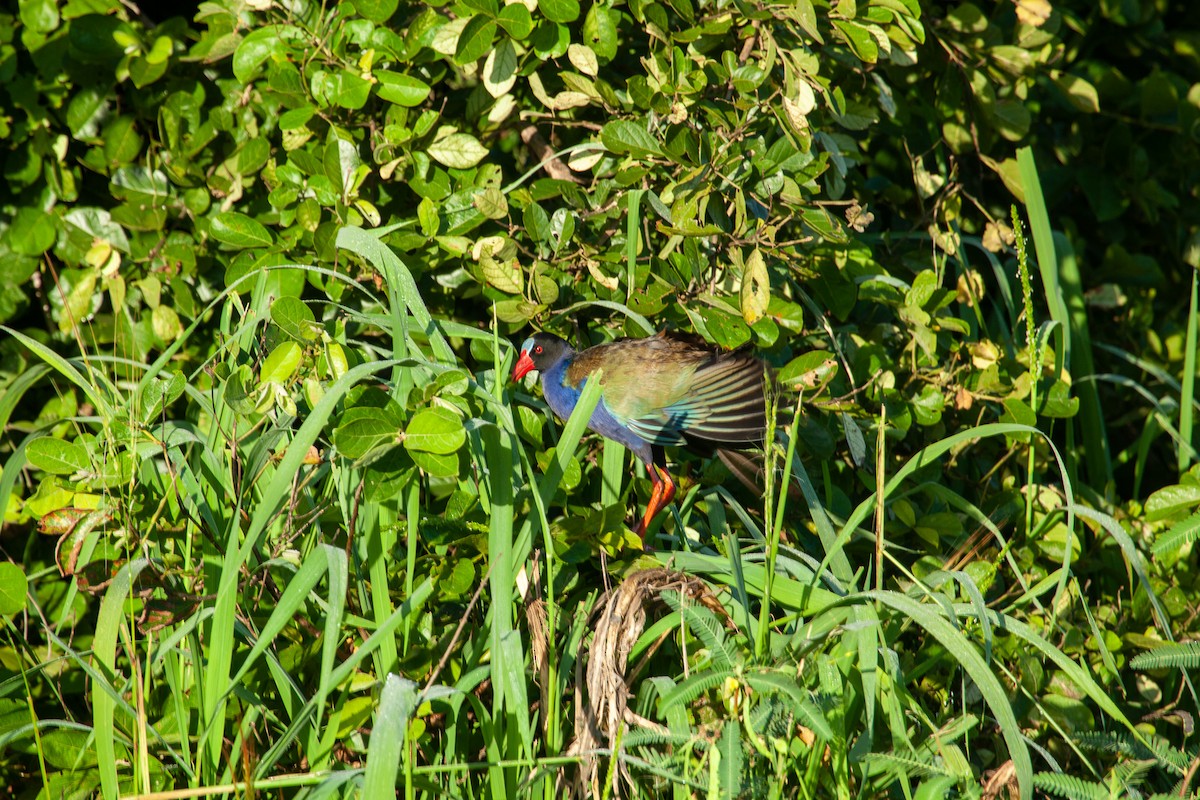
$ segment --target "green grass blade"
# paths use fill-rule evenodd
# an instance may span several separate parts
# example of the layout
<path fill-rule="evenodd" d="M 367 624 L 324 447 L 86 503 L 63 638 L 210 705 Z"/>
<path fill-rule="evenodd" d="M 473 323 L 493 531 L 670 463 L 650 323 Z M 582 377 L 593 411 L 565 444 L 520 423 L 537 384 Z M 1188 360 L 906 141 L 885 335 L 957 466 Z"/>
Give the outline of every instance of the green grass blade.
<path fill-rule="evenodd" d="M 230 692 L 256 664 L 257 660 L 275 640 L 289 622 L 301 612 L 305 605 L 309 594 L 329 568 L 324 552 L 318 551 L 309 554 L 288 583 L 278 600 L 270 616 L 260 632 L 238 670 L 230 679 Z"/>
<path fill-rule="evenodd" d="M 625 447 L 616 441 L 606 441 L 602 452 L 601 489 L 601 507 L 607 507 L 616 503 L 620 500 L 623 478 L 626 473 L 625 464 L 627 451 Z"/>
<path fill-rule="evenodd" d="M 368 798 L 394 797 L 396 793 L 396 784 L 401 757 L 407 738 L 407 726 L 417 706 L 418 684 L 394 674 L 387 676 L 370 735 L 361 797 Z"/>
<path fill-rule="evenodd" d="M 640 204 L 644 189 L 631 189 L 627 194 L 627 224 L 625 248 L 626 270 L 627 300 L 631 299 L 636 287 L 636 262 L 638 250 L 640 226 Z"/>
<path fill-rule="evenodd" d="M 593 300 L 591 301 L 582 301 L 557 311 L 557 315 L 568 315 L 577 310 L 594 307 L 619 312 L 635 323 L 648 335 L 654 335 L 658 328 L 642 315 L 635 312 L 626 305 L 613 301 Z"/>
<path fill-rule="evenodd" d="M 1145 736 L 1123 712 L 1106 689 L 1098 684 L 1087 669 L 1074 661 L 1060 649 L 1041 635 L 1031 626 L 1012 616 L 989 611 L 993 616 L 993 626 L 1025 641 L 1060 669 L 1069 680 L 1089 697 L 1102 711 L 1111 716 L 1114 721 L 1125 727 L 1141 741 Z M 972 604 L 955 604 L 954 613 L 961 617 L 971 617 L 977 612 Z"/>
<path fill-rule="evenodd" d="M 338 686 L 348 680 L 364 661 L 379 647 L 382 640 L 388 637 L 394 637 L 402 622 L 416 610 L 421 608 L 432 594 L 434 586 L 432 578 L 427 577 L 414 590 L 413 594 L 380 626 L 363 642 L 355 648 L 333 671 L 329 677 L 330 686 Z M 307 724 L 316 711 L 316 697 L 309 699 L 297 714 L 288 728 L 280 733 L 270 748 L 255 767 L 256 780 L 267 776 L 291 746 L 299 734 L 301 726 Z"/>
<path fill-rule="evenodd" d="M 136 577 L 150 563 L 144 559 L 137 559 L 121 567 L 106 591 L 100 606 L 93 645 L 93 655 L 98 666 L 109 676 L 116 673 L 116 645 L 120 629 L 124 621 L 125 605 Z M 115 717 L 116 703 L 112 695 L 103 688 L 102 681 L 93 680 L 91 693 L 96 752 L 103 796 L 115 800 L 119 795 L 115 741 Z"/>
<path fill-rule="evenodd" d="M 1017 159 L 1046 300 L 1052 320 L 1060 324 L 1063 338 L 1062 346 L 1057 354 L 1056 374 L 1067 368 L 1076 384 L 1080 399 L 1079 422 L 1083 438 L 1082 445 L 1090 485 L 1102 492 L 1112 485 L 1113 476 L 1104 416 L 1094 384 L 1079 385 L 1080 380 L 1094 373 L 1093 358 L 1080 274 L 1073 249 L 1066 237 L 1052 231 L 1031 147 L 1018 149 Z"/>
<path fill-rule="evenodd" d="M 225 698 L 228 689 L 234 644 L 233 637 L 240 571 L 247 562 L 260 537 L 289 497 L 293 481 L 300 471 L 309 448 L 325 429 L 336 405 L 346 393 L 361 380 L 391 366 L 391 360 L 358 365 L 349 370 L 330 387 L 295 434 L 262 494 L 244 536 L 240 543 L 236 528 L 226 532 L 225 551 L 220 571 L 216 602 L 208 637 L 209 661 L 205 674 L 204 719 L 214 723 L 224 720 Z M 220 763 L 224 731 L 221 724 L 210 724 L 203 751 L 213 767 Z"/>
<path fill-rule="evenodd" d="M 337 656 L 337 650 L 340 640 L 340 633 L 343 623 L 348 584 L 348 563 L 345 551 L 323 543 L 320 547 L 327 563 L 328 589 L 322 645 L 321 677 L 315 698 L 317 707 L 318 722 L 326 700 L 335 687 L 331 679 Z M 330 726 L 330 736 L 336 735 L 335 726 Z M 319 555 L 315 551 L 310 557 Z"/>
<path fill-rule="evenodd" d="M 1181 475 L 1187 471 L 1194 456 L 1193 444 L 1200 446 L 1194 439 L 1194 404 L 1197 373 L 1198 328 L 1200 328 L 1200 270 L 1193 269 L 1191 276 L 1191 290 L 1184 353 L 1183 378 L 1180 399 L 1179 430 L 1182 441 L 1177 448 L 1177 457 L 1178 471 Z"/>
<path fill-rule="evenodd" d="M 782 575 L 775 575 L 772 587 L 772 598 L 774 603 L 807 616 L 811 616 L 824 612 L 837 604 L 843 596 L 817 586 L 815 575 L 809 580 L 803 581 Z M 727 558 L 700 553 L 674 552 L 661 556 L 675 568 L 685 573 L 704 575 L 727 585 L 735 585 L 738 579 Z M 741 574 L 745 589 L 752 596 L 761 598 L 765 583 L 765 566 L 760 563 L 748 562 L 742 564 Z"/>
<path fill-rule="evenodd" d="M 43 344 L 7 326 L 0 325 L 0 329 L 12 336 L 42 360 L 46 364 L 80 388 L 96 408 L 98 415 L 103 419 L 111 419 L 115 416 L 112 407 L 103 393 L 69 361 Z M 109 394 L 115 394 L 115 388 L 108 384 Z M 93 378 L 99 373 L 88 371 Z"/>
<path fill-rule="evenodd" d="M 367 260 L 387 279 L 389 288 L 394 287 L 398 297 L 428 338 L 438 361 L 457 364 L 457 358 L 429 312 L 411 273 L 400 258 L 388 247 L 370 233 L 360 228 L 350 226 L 339 230 L 336 241 L 337 246 L 355 253 Z M 394 336 L 405 330 L 404 322 L 397 320 L 392 331 Z M 393 307 L 393 318 L 402 314 L 401 307 Z M 407 349 L 402 342 L 400 349 L 393 353 L 394 358 Z"/>
<path fill-rule="evenodd" d="M 956 627 L 933 607 L 896 592 L 870 590 L 848 598 L 847 602 L 871 600 L 893 608 L 915 622 L 936 638 L 954 657 L 975 684 L 996 721 L 1009 750 L 1009 757 L 1013 762 L 1022 800 L 1032 800 L 1032 764 L 1027 744 L 1004 687 L 972 644 Z"/>
<path fill-rule="evenodd" d="M 13 411 L 17 408 L 27 391 L 52 369 L 48 364 L 35 364 L 28 368 L 9 383 L 0 394 L 0 430 L 6 430 Z M 0 493 L 0 497 L 7 497 L 8 493 Z"/>

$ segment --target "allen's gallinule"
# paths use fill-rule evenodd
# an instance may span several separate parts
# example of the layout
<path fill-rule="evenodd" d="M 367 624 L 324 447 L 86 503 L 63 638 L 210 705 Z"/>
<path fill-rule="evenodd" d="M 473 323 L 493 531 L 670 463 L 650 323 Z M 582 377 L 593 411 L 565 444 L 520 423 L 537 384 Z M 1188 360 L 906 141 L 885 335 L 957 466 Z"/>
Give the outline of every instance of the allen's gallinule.
<path fill-rule="evenodd" d="M 672 500 L 677 486 L 665 468 L 664 446 L 684 446 L 703 453 L 722 448 L 742 449 L 762 445 L 766 429 L 765 364 L 744 349 L 720 351 L 692 337 L 662 332 L 646 339 L 622 339 L 578 351 L 557 335 L 538 332 L 524 341 L 512 375 L 515 381 L 534 371 L 540 372 L 545 400 L 556 416 L 565 421 L 574 409 L 587 379 L 599 369 L 603 369 L 601 398 L 587 425 L 591 430 L 625 445 L 646 464 L 653 486 L 645 514 L 634 529 L 645 543 L 645 533 L 653 518 Z"/>

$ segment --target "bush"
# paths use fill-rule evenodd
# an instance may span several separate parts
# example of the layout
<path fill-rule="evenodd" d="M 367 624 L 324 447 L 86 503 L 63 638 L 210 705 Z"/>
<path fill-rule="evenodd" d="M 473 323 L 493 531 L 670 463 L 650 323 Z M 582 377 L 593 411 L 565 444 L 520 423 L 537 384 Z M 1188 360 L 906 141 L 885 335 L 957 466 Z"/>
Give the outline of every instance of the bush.
<path fill-rule="evenodd" d="M 1150 2 L 943 4 L 890 0 L 748 4 L 465 0 L 453 5 L 214 1 L 157 25 L 109 0 L 31 0 L 0 16 L 4 188 L 0 190 L 0 305 L 6 509 L 0 612 L 9 617 L 0 771 L 9 786 L 36 770 L 50 794 L 121 794 L 229 784 L 311 793 L 390 792 L 400 769 L 407 792 L 555 796 L 561 788 L 760 796 L 997 795 L 1002 785 L 1067 794 L 1172 790 L 1193 756 L 1161 698 L 1180 694 L 1191 651 L 1155 648 L 1194 633 L 1195 435 L 1197 108 L 1196 19 Z M 535 396 L 506 386 L 514 338 L 537 326 L 585 344 L 667 328 L 693 331 L 717 347 L 752 346 L 777 369 L 786 449 L 768 448 L 766 500 L 729 488 L 725 467 L 690 468 L 653 558 L 638 555 L 622 515 L 650 489 L 617 446 L 578 449 L 582 419 L 558 429 Z M 628 579 L 601 598 L 609 574 Z"/>

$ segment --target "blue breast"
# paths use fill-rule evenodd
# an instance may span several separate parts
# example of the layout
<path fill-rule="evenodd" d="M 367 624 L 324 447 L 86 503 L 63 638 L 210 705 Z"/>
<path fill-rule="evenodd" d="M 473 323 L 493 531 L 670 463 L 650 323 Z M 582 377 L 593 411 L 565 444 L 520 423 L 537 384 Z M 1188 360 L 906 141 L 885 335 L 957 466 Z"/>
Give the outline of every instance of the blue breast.
<path fill-rule="evenodd" d="M 542 374 L 543 393 L 547 403 L 555 415 L 562 420 L 567 420 L 577 404 L 587 379 L 582 380 L 578 387 L 571 386 L 566 379 L 568 360 L 564 359 Z M 653 457 L 649 443 L 617 420 L 610 412 L 601 397 L 588 422 L 588 428 L 596 433 L 625 445 L 644 461 L 650 463 Z"/>

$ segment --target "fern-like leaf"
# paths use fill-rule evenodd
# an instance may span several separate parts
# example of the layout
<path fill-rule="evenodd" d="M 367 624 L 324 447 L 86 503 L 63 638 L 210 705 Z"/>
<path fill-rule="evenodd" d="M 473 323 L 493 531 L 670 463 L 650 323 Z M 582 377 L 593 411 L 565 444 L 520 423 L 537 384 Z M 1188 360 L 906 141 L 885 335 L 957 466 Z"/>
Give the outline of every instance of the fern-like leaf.
<path fill-rule="evenodd" d="M 1043 773 L 1034 774 L 1034 787 L 1050 794 L 1069 800 L 1110 800 L 1110 793 L 1106 787 L 1097 783 L 1061 773 Z"/>
<path fill-rule="evenodd" d="M 1160 558 L 1180 547 L 1200 539 L 1200 510 L 1191 516 L 1175 524 L 1165 533 L 1159 536 L 1152 545 L 1152 552 L 1155 558 Z"/>
<path fill-rule="evenodd" d="M 820 709 L 809 697 L 807 693 L 789 676 L 775 672 L 747 672 L 744 676 L 745 682 L 756 692 L 774 694 L 782 699 L 798 720 L 827 741 L 833 738 L 833 731 Z"/>
<path fill-rule="evenodd" d="M 679 612 L 683 621 L 708 652 L 712 665 L 719 669 L 732 668 L 737 660 L 735 648 L 731 648 L 727 640 L 725 629 L 715 614 L 707 608 L 691 603 L 683 603 L 675 592 L 662 594 L 664 601 Z"/>
<path fill-rule="evenodd" d="M 660 706 L 660 710 L 665 713 L 668 708 L 678 704 L 688 704 L 704 693 L 721 685 L 727 678 L 736 677 L 732 670 L 712 670 L 699 673 L 683 681 L 666 694 L 662 695 Z"/>
<path fill-rule="evenodd" d="M 1161 646 L 1136 656 L 1129 662 L 1132 668 L 1140 670 L 1150 670 L 1170 668 L 1193 670 L 1200 668 L 1200 641 L 1192 641 Z"/>
<path fill-rule="evenodd" d="M 925 760 L 918 758 L 916 753 L 910 756 L 893 753 L 878 753 L 869 753 L 864 756 L 864 762 L 871 765 L 879 764 L 896 773 L 906 775 L 910 777 L 954 777 L 950 772 Z"/>

